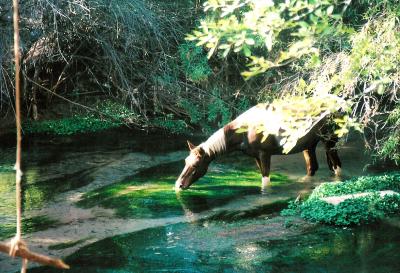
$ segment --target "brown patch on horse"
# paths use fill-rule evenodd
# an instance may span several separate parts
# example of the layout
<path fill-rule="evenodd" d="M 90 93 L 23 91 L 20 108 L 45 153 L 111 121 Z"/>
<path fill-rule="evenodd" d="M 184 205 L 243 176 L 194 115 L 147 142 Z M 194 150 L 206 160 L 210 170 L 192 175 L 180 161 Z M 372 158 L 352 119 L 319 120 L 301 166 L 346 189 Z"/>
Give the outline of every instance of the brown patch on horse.
<path fill-rule="evenodd" d="M 193 153 L 196 157 L 200 158 L 204 155 L 205 151 L 200 147 L 196 147 L 192 149 L 191 148 L 191 153 Z"/>
<path fill-rule="evenodd" d="M 187 139 L 187 143 L 190 151 L 191 150 L 192 150 L 196 148 L 196 146 L 188 140 Z"/>

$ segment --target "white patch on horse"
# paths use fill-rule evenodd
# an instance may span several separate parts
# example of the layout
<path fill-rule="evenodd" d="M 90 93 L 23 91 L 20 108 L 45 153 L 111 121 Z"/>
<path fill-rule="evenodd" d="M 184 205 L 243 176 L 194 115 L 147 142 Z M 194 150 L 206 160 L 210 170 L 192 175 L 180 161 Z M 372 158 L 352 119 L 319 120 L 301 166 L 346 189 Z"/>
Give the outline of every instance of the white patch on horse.
<path fill-rule="evenodd" d="M 225 134 L 223 128 L 221 128 L 208 138 L 206 142 L 200 144 L 200 146 L 209 156 L 213 155 L 217 155 L 222 153 L 226 151 L 226 139 Z"/>
<path fill-rule="evenodd" d="M 192 153 L 190 153 L 188 157 L 185 160 L 186 165 L 190 165 L 191 166 L 195 164 L 197 160 L 198 160 L 196 155 Z"/>
<path fill-rule="evenodd" d="M 262 124 L 264 123 L 265 116 L 266 110 L 263 108 L 258 106 L 254 106 L 240 115 L 235 119 L 237 125 L 237 129 L 243 126 L 247 126 L 251 127 L 255 125 Z"/>
<path fill-rule="evenodd" d="M 262 125 L 264 129 L 264 134 L 270 135 L 274 135 L 279 136 L 282 123 L 282 114 L 276 111 L 275 107 L 269 106 L 265 106 L 264 104 L 260 104 L 253 107 L 236 118 L 235 123 L 236 121 L 236 128 L 246 127 L 251 128 L 257 127 Z"/>

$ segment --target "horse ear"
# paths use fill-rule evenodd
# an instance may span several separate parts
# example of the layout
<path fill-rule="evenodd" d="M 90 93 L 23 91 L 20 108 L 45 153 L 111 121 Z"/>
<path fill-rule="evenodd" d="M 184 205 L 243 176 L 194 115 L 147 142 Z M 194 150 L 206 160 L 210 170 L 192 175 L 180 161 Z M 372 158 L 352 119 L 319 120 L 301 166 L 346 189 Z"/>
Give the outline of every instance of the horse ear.
<path fill-rule="evenodd" d="M 192 150 L 197 147 L 193 144 L 188 140 L 187 139 L 187 143 L 190 150 Z"/>

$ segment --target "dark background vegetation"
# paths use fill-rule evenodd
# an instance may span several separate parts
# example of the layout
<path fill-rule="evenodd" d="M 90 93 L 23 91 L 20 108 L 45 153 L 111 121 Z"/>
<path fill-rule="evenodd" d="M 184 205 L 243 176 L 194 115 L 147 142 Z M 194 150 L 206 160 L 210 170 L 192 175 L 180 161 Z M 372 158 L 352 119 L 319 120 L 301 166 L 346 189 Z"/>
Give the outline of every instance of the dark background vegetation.
<path fill-rule="evenodd" d="M 34 1 L 21 1 L 21 12 L 24 91 L 24 109 L 26 118 L 37 120 L 67 117 L 92 111 L 101 116 L 118 118 L 122 108 L 130 109 L 124 121 L 142 127 L 164 127 L 169 130 L 182 132 L 192 126 L 202 123 L 220 124 L 225 123 L 234 115 L 250 106 L 250 101 L 254 104 L 257 91 L 262 85 L 252 86 L 241 78 L 239 73 L 241 64 L 237 57 L 232 57 L 225 61 L 213 60 L 208 63 L 204 50 L 185 40 L 185 36 L 195 25 L 196 19 L 201 16 L 202 8 L 199 1 L 153 1 L 131 0 L 104 1 L 100 0 L 73 1 L 32 0 Z M 3 38 L 0 45 L 1 67 L 1 95 L 0 99 L 2 116 L 12 114 L 13 92 L 12 35 L 11 12 L 8 1 L 2 1 L 0 13 L 1 34 Z"/>
<path fill-rule="evenodd" d="M 240 73 L 245 69 L 245 56 L 233 53 L 222 59 L 216 55 L 208 60 L 206 50 L 185 39 L 186 35 L 196 28 L 199 19 L 204 17 L 202 0 L 169 0 L 165 1 L 143 0 L 70 0 L 66 1 L 50 0 L 21 0 L 22 69 L 24 94 L 23 103 L 25 132 L 49 132 L 65 134 L 102 129 L 116 126 L 125 125 L 146 129 L 161 128 L 173 133 L 187 133 L 196 129 L 207 134 L 258 102 L 270 101 L 288 90 L 295 79 L 312 75 L 312 71 L 304 70 L 304 60 L 271 70 L 249 80 L 244 80 Z M 390 13 L 400 15 L 399 1 L 355 0 L 350 3 L 343 15 L 343 24 L 351 31 L 322 35 L 317 43 L 322 57 L 351 51 L 351 33 L 359 31 L 371 19 Z M 9 1 L 0 0 L 0 114 L 4 124 L 13 120 L 14 113 L 13 108 L 14 104 L 11 6 Z M 385 125 L 395 137 L 385 146 L 376 141 L 370 146 L 379 157 L 398 160 L 400 137 L 398 126 L 400 113 L 398 103 L 387 100 L 390 109 L 384 113 L 394 112 L 391 123 Z M 387 132 L 373 137 L 387 141 Z M 287 46 L 283 38 L 281 47 Z M 55 120 L 61 127 L 54 126 Z"/>

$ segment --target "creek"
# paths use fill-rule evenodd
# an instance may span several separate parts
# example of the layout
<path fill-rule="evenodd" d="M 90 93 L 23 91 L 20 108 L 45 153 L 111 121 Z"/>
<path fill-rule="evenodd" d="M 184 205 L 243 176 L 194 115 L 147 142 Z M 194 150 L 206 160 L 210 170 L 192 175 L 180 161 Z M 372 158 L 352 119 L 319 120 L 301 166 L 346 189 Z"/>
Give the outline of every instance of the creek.
<path fill-rule="evenodd" d="M 23 152 L 23 194 L 24 238 L 32 250 L 64 258 L 72 268 L 69 272 L 400 272 L 400 220 L 394 218 L 372 226 L 343 228 L 315 225 L 294 217 L 283 217 L 278 214 L 290 201 L 301 195 L 304 199 L 319 183 L 339 180 L 328 171 L 322 145 L 318 146 L 317 152 L 320 168 L 314 177 L 305 177 L 305 164 L 301 154 L 272 157 L 271 185 L 264 191 L 260 189 L 261 179 L 254 160 L 239 153 L 223 156 L 211 164 L 208 174 L 193 185 L 189 190 L 176 194 L 173 189 L 174 183 L 182 168 L 187 155 L 186 138 L 178 136 L 152 135 L 123 130 L 114 130 L 90 135 L 79 135 L 71 137 L 25 137 Z M 15 193 L 13 165 L 15 150 L 13 141 L 4 137 L 0 145 L 0 240 L 9 240 L 15 232 Z M 368 160 L 359 141 L 349 141 L 339 152 L 343 166 L 343 179 L 370 173 L 364 168 Z M 0 272 L 16 272 L 20 265 L 20 261 L 0 254 Z M 31 272 L 63 272 L 55 269 L 30 264 Z M 203 138 L 195 137 L 194 142 L 199 143 Z"/>

